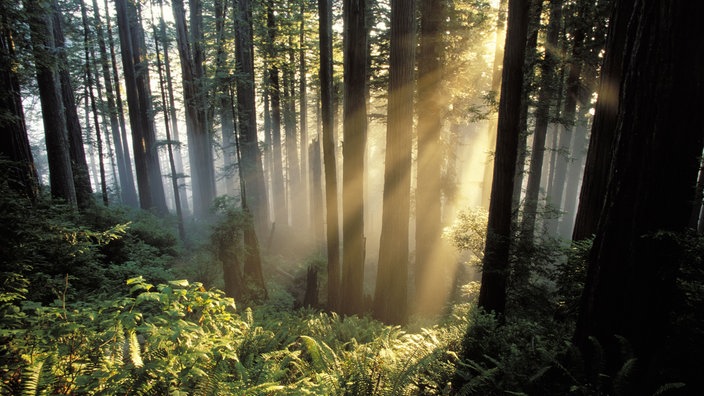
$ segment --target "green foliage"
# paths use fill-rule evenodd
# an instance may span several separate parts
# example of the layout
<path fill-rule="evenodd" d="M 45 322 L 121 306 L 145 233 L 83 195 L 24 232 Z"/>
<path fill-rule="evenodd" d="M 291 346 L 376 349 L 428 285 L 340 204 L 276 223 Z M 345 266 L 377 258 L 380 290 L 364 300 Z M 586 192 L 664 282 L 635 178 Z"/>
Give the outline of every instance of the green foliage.
<path fill-rule="evenodd" d="M 488 212 L 479 206 L 474 208 L 468 208 L 459 212 L 454 223 L 443 232 L 443 237 L 451 242 L 459 251 L 466 252 L 469 256 L 468 263 L 474 265 L 480 265 L 483 258 L 487 232 Z"/>

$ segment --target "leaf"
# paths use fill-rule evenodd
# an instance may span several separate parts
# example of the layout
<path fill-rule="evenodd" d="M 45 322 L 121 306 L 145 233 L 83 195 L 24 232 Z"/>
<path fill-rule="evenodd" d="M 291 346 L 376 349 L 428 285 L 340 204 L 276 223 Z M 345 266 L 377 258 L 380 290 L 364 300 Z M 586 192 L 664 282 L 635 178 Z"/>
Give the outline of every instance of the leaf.
<path fill-rule="evenodd" d="M 132 363 L 135 367 L 140 368 L 144 366 L 143 360 L 142 360 L 140 347 L 137 335 L 134 331 L 130 331 L 128 335 L 129 337 L 129 353 L 130 359 Z"/>
<path fill-rule="evenodd" d="M 179 287 L 188 287 L 189 285 L 189 284 L 188 280 L 184 279 L 180 280 L 174 280 L 167 282 L 171 285 Z"/>

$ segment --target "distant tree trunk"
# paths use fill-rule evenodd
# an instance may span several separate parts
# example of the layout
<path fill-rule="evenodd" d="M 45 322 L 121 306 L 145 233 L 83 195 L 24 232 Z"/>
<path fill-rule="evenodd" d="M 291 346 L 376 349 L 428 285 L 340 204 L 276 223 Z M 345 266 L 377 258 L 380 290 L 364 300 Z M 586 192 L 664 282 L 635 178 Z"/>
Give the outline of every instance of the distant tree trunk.
<path fill-rule="evenodd" d="M 601 70 L 600 84 L 594 117 L 592 123 L 590 138 L 578 207 L 572 237 L 573 241 L 577 241 L 589 238 L 596 233 L 597 224 L 603 205 L 610 173 L 612 156 L 611 152 L 614 142 L 619 102 L 619 93 L 624 65 L 626 50 L 626 37 L 628 22 L 636 0 L 617 0 L 611 14 L 605 54 Z"/>
<path fill-rule="evenodd" d="M 340 302 L 340 249 L 337 192 L 337 176 L 335 154 L 333 97 L 332 42 L 332 0 L 318 0 L 320 47 L 320 79 L 322 122 L 322 142 L 325 179 L 326 237 L 327 244 L 328 296 L 327 306 L 329 310 L 338 310 Z"/>
<path fill-rule="evenodd" d="M 271 110 L 271 127 L 273 166 L 271 170 L 272 188 L 272 199 L 274 207 L 274 221 L 281 226 L 288 226 L 288 212 L 286 204 L 286 198 L 283 171 L 283 157 L 282 152 L 283 140 L 281 134 L 282 115 L 281 110 L 281 89 L 279 68 L 278 65 L 279 61 L 276 59 L 277 51 L 275 42 L 277 30 L 273 0 L 267 0 L 267 31 L 268 35 L 267 52 L 269 69 L 267 70 L 268 76 L 268 95 L 270 100 Z"/>
<path fill-rule="evenodd" d="M 343 156 L 343 189 L 342 193 L 343 215 L 343 253 L 341 311 L 346 314 L 362 314 L 364 310 L 364 298 L 363 291 L 365 252 L 364 221 L 364 170 L 367 126 L 366 93 L 367 40 L 365 22 L 366 0 L 345 0 L 343 3 L 344 33 L 344 73 Z"/>
<path fill-rule="evenodd" d="M 125 170 L 128 177 L 126 180 L 128 184 L 127 188 L 134 192 L 134 196 L 131 196 L 126 203 L 133 207 L 139 207 L 139 198 L 135 190 L 135 184 L 132 166 L 132 161 L 129 150 L 129 145 L 121 91 L 120 87 L 116 56 L 110 16 L 106 14 L 107 27 L 106 25 L 110 56 L 110 60 L 113 79 L 115 82 L 115 99 L 120 130 L 120 139 L 122 144 L 124 156 Z M 106 11 L 108 8 L 108 0 L 104 1 Z"/>
<path fill-rule="evenodd" d="M 157 29 L 152 16 L 152 20 L 153 34 L 155 46 L 158 76 L 159 80 L 159 86 L 162 103 L 162 108 L 164 119 L 164 124 L 166 133 L 168 158 L 171 177 L 171 182 L 175 208 L 177 217 L 179 235 L 181 240 L 185 241 L 186 237 L 183 212 L 181 202 L 181 197 L 179 192 L 178 177 L 174 155 L 171 132 L 170 129 L 169 110 L 166 105 L 167 99 L 164 77 L 163 67 L 161 59 L 161 52 L 159 44 L 159 39 L 157 33 Z M 225 261 L 223 261 L 223 271 L 226 272 L 225 265 Z M 229 110 L 231 114 L 231 109 L 227 109 Z M 224 276 L 227 278 L 227 274 Z"/>
<path fill-rule="evenodd" d="M 89 42 L 89 38 L 91 34 L 88 21 L 87 11 L 84 0 L 80 0 L 80 4 L 84 35 L 85 68 L 86 82 L 86 89 L 89 95 L 91 110 L 93 115 L 96 135 L 96 140 L 98 151 L 98 155 L 100 178 L 100 184 L 102 200 L 105 207 L 109 204 L 104 158 L 102 135 L 101 124 L 99 119 L 98 108 L 93 90 L 94 80 L 94 72 L 91 63 L 95 64 L 95 56 L 94 51 Z M 98 92 L 103 91 L 96 71 L 95 78 L 95 84 Z"/>
<path fill-rule="evenodd" d="M 494 312 L 500 315 L 504 315 L 506 302 L 506 289 L 509 267 L 509 252 L 511 236 L 513 183 L 515 174 L 520 116 L 519 111 L 523 86 L 523 75 L 522 71 L 525 55 L 530 0 L 509 0 L 508 21 L 508 30 L 506 40 L 502 83 L 500 100 L 495 161 L 485 252 L 483 263 L 482 278 L 478 305 L 488 312 Z"/>
<path fill-rule="evenodd" d="M 441 214 L 443 145 L 440 139 L 445 105 L 442 92 L 444 51 L 442 38 L 445 27 L 446 10 L 444 0 L 421 0 L 419 4 L 421 17 L 418 59 L 418 106 L 417 181 L 415 207 L 416 221 L 415 244 L 416 248 L 415 263 L 416 307 L 421 314 L 432 314 L 440 312 L 444 304 L 449 285 L 444 285 L 446 263 L 442 254 L 442 242 L 440 238 L 442 233 Z M 498 24 L 504 24 L 500 15 Z"/>
<path fill-rule="evenodd" d="M 375 294 L 374 313 L 377 318 L 391 324 L 405 324 L 407 320 L 407 310 L 409 243 L 410 183 L 413 120 L 415 47 L 414 28 L 415 5 L 413 0 L 391 0 L 391 44 L 389 70 L 389 94 L 387 124 L 382 223 L 378 269 Z"/>
<path fill-rule="evenodd" d="M 69 143 L 69 153 L 71 158 L 72 170 L 78 207 L 84 209 L 90 207 L 93 203 L 92 190 L 83 141 L 83 135 L 80 123 L 70 74 L 63 30 L 62 14 L 57 1 L 52 0 L 51 4 L 53 20 L 53 30 L 54 44 L 56 51 L 58 72 Z"/>
<path fill-rule="evenodd" d="M 56 59 L 54 55 L 55 47 L 53 9 L 45 3 L 43 8 L 41 3 L 33 1 L 25 1 L 24 5 L 29 16 L 29 22 L 31 33 L 31 38 L 41 105 L 50 175 L 51 191 L 52 197 L 65 200 L 68 205 L 76 207 L 77 201 L 69 151 L 68 135 L 59 78 L 55 64 Z"/>
<path fill-rule="evenodd" d="M 161 215 L 168 212 L 166 204 L 157 150 L 150 90 L 146 54 L 144 43 L 144 32 L 134 3 L 124 0 L 115 0 L 118 19 L 118 24 L 122 49 L 122 59 L 128 103 L 130 109 L 129 113 L 137 175 L 137 181 L 141 208 L 147 210 L 154 210 Z"/>
<path fill-rule="evenodd" d="M 307 173 L 309 168 L 308 149 L 309 142 L 307 114 L 308 110 L 307 93 L 307 67 L 306 56 L 307 52 L 306 31 L 306 2 L 300 2 L 299 46 L 299 92 L 300 96 L 299 107 L 300 136 L 301 170 L 301 206 L 297 209 L 301 214 L 303 223 L 300 225 L 307 229 L 309 221 L 310 206 L 309 197 L 309 179 Z M 316 297 L 316 306 L 317 304 L 317 295 Z"/>
<path fill-rule="evenodd" d="M 168 98 L 168 104 L 172 136 L 175 143 L 180 143 L 180 139 L 177 114 L 175 102 L 175 98 L 173 86 L 173 80 L 171 76 L 171 69 L 169 51 L 170 53 L 170 41 L 166 29 L 166 24 L 164 19 L 163 0 L 158 0 L 160 12 L 160 36 L 162 40 L 164 59 L 164 65 Z M 178 177 L 180 179 L 184 178 L 184 171 L 182 153 L 178 144 L 173 148 L 174 152 L 174 160 Z M 179 192 L 181 205 L 183 213 L 189 211 L 188 198 L 185 183 L 179 183 Z"/>
<path fill-rule="evenodd" d="M 253 32 L 252 23 L 252 5 L 251 0 L 235 0 L 234 5 L 235 15 L 234 19 L 236 72 L 238 76 L 236 80 L 237 94 L 237 113 L 239 125 L 239 141 L 242 160 L 239 164 L 242 168 L 242 176 L 247 187 L 247 201 L 255 224 L 260 229 L 265 229 L 269 217 L 262 165 L 257 136 L 256 111 L 254 77 L 253 48 L 252 36 Z"/>
<path fill-rule="evenodd" d="M 551 102 L 555 94 L 555 72 L 559 58 L 558 49 L 558 42 L 562 21 L 562 2 L 557 0 L 550 0 L 550 19 L 548 24 L 544 58 L 541 67 L 540 89 L 535 117 L 535 129 L 533 135 L 533 146 L 531 152 L 531 159 L 521 227 L 521 244 L 526 247 L 531 246 L 533 242 L 543 166 L 546 137 L 549 120 Z"/>
<path fill-rule="evenodd" d="M 210 206 L 215 196 L 215 181 L 211 140 L 208 125 L 205 97 L 202 46 L 203 36 L 201 27 L 202 23 L 202 5 L 200 0 L 189 0 L 190 10 L 190 33 L 187 26 L 183 0 L 174 0 L 172 3 L 181 68 L 186 115 L 186 120 L 188 140 L 189 161 L 191 166 L 191 181 L 193 196 L 193 213 L 198 218 L 203 218 L 208 216 Z"/>
<path fill-rule="evenodd" d="M 129 158 L 129 153 L 126 146 L 124 146 L 121 137 L 120 126 L 117 107 L 115 101 L 115 95 L 111 76 L 110 75 L 110 66 L 100 12 L 97 0 L 93 0 L 93 9 L 95 20 L 95 28 L 97 36 L 100 54 L 100 61 L 103 78 L 105 85 L 106 98 L 112 136 L 115 149 L 115 154 L 119 178 L 120 192 L 121 199 L 123 204 L 133 207 L 138 207 L 138 198 L 135 189 L 132 168 Z M 119 86 L 119 82 L 116 78 L 115 83 Z"/>
<path fill-rule="evenodd" d="M 314 137 L 309 146 L 310 181 L 311 222 L 313 231 L 314 239 L 316 244 L 324 240 L 323 236 L 324 230 L 323 209 L 323 192 L 321 182 L 322 182 L 321 155 L 320 142 L 317 136 Z"/>
<path fill-rule="evenodd" d="M 506 36 L 506 22 L 507 6 L 508 0 L 500 0 L 499 5 L 496 24 L 494 57 L 492 69 L 491 93 L 497 101 L 500 93 L 502 78 L 502 68 L 504 53 L 504 47 Z M 491 179 L 493 175 L 494 162 L 493 153 L 487 153 L 482 186 L 482 199 L 481 203 L 483 207 L 488 208 L 490 200 L 491 190 Z M 488 147 L 492 147 L 495 145 L 497 136 L 497 120 L 493 116 L 489 119 L 488 126 Z"/>
<path fill-rule="evenodd" d="M 223 160 L 224 168 L 224 177 L 228 195 L 234 196 L 236 187 L 235 182 L 235 173 L 234 169 L 236 162 L 234 135 L 234 120 L 232 112 L 232 101 L 229 92 L 230 85 L 229 81 L 232 71 L 227 68 L 227 58 L 225 28 L 225 23 L 228 13 L 227 2 L 222 0 L 215 0 L 214 6 L 216 33 L 216 68 L 215 75 L 217 98 L 219 105 L 219 111 L 221 127 Z"/>
<path fill-rule="evenodd" d="M 19 62 L 15 53 L 13 29 L 7 16 L 4 6 L 0 6 L 0 154 L 13 162 L 9 167 L 9 185 L 17 192 L 35 201 L 39 194 L 39 184 L 27 133 L 21 95 L 20 77 L 17 73 Z"/>
<path fill-rule="evenodd" d="M 288 63 L 284 68 L 284 84 L 285 110 L 284 114 L 286 137 L 286 161 L 287 167 L 289 206 L 291 225 L 296 229 L 300 229 L 303 221 L 302 216 L 301 183 L 300 164 L 298 152 L 297 135 L 296 109 L 295 78 L 295 50 L 293 40 L 293 31 L 289 28 L 288 37 Z M 292 19 L 292 15 L 288 15 L 288 19 Z"/>
<path fill-rule="evenodd" d="M 703 143 L 704 119 L 694 116 L 704 108 L 704 41 L 690 39 L 704 36 L 704 26 L 699 19 L 704 11 L 704 3 L 687 1 L 654 1 L 636 0 L 630 18 L 617 19 L 619 23 L 628 23 L 626 39 L 629 54 L 624 63 L 610 177 L 605 196 L 597 197 L 604 204 L 597 226 L 596 235 L 588 261 L 588 272 L 574 339 L 589 363 L 593 336 L 600 344 L 599 353 L 605 358 L 606 370 L 598 371 L 613 378 L 623 364 L 621 351 L 623 343 L 616 339 L 616 334 L 627 340 L 637 361 L 634 372 L 629 373 L 629 383 L 633 385 L 632 394 L 652 394 L 663 381 L 663 360 L 666 331 L 669 323 L 678 268 L 685 258 L 674 234 L 688 229 Z M 607 52 L 613 50 L 618 40 L 610 40 Z"/>

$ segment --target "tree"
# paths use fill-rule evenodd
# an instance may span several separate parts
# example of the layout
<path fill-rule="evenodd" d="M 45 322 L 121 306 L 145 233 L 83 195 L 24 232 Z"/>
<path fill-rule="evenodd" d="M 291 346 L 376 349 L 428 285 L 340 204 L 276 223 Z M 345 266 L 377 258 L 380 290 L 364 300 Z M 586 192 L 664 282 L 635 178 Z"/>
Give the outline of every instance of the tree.
<path fill-rule="evenodd" d="M 17 72 L 19 64 L 15 48 L 13 31 L 16 27 L 12 15 L 13 11 L 3 3 L 0 7 L 0 137 L 0 153 L 14 163 L 9 165 L 11 187 L 21 194 L 33 200 L 39 196 L 38 179 L 28 138 L 21 98 L 20 77 Z"/>
<path fill-rule="evenodd" d="M 678 267 L 684 258 L 675 235 L 687 230 L 692 209 L 700 157 L 704 143 L 704 121 L 695 115 L 704 105 L 704 55 L 704 42 L 690 38 L 704 36 L 704 26 L 697 20 L 704 10 L 702 2 L 636 0 L 630 18 L 617 18 L 617 23 L 628 23 L 626 30 L 626 57 L 623 65 L 618 113 L 612 149 L 613 156 L 606 195 L 598 198 L 605 202 L 598 221 L 594 243 L 588 259 L 588 272 L 574 338 L 588 361 L 592 352 L 589 339 L 593 337 L 599 342 L 606 361 L 606 375 L 615 375 L 623 364 L 619 353 L 622 344 L 615 336 L 624 337 L 632 348 L 637 364 L 632 380 L 635 394 L 651 394 L 661 379 L 658 374 L 661 367 L 658 358 L 663 347 Z M 608 52 L 614 50 L 619 40 L 609 40 Z"/>
<path fill-rule="evenodd" d="M 118 116 L 121 115 L 115 102 L 115 92 L 110 72 L 110 61 L 108 57 L 104 31 L 97 0 L 93 0 L 93 9 L 95 20 L 95 27 L 99 48 L 100 62 L 105 88 L 110 126 L 114 144 L 119 177 L 120 193 L 123 204 L 133 207 L 137 207 L 138 203 L 138 198 L 135 189 L 130 156 L 128 146 L 123 143 L 121 132 L 121 124 Z M 124 129 L 124 120 L 122 120 L 122 126 Z M 120 83 L 115 79 L 117 86 Z"/>
<path fill-rule="evenodd" d="M 367 72 L 367 45 L 365 21 L 366 0 L 345 0 L 343 4 L 344 30 L 344 86 L 343 131 L 344 140 L 343 149 L 343 191 L 342 195 L 343 213 L 343 237 L 342 304 L 341 311 L 347 314 L 361 314 L 364 310 L 364 299 L 363 290 L 365 251 L 364 220 L 364 170 L 367 122 L 366 100 Z"/>
<path fill-rule="evenodd" d="M 130 124 L 133 137 L 133 146 L 137 176 L 137 181 L 141 208 L 147 210 L 154 210 L 158 213 L 165 214 L 167 210 L 157 150 L 150 88 L 143 28 L 134 3 L 126 0 L 115 0 L 121 46 L 121 51 L 129 111 Z"/>
<path fill-rule="evenodd" d="M 572 238 L 575 241 L 586 239 L 595 234 L 600 213 L 603 206 L 610 172 L 611 152 L 615 134 L 619 103 L 619 92 L 624 64 L 626 42 L 627 22 L 636 0 L 620 0 L 615 2 L 610 19 L 607 46 L 602 66 L 598 94 L 598 99 L 593 120 L 582 185 Z"/>
<path fill-rule="evenodd" d="M 517 154 L 520 116 L 519 111 L 523 86 L 523 75 L 522 71 L 525 55 L 530 0 L 509 0 L 508 23 L 500 100 L 495 161 L 488 221 L 488 227 L 482 273 L 482 280 L 478 304 L 483 310 L 501 315 L 505 313 L 506 297 L 506 288 L 508 273 L 512 215 L 512 196 Z"/>
<path fill-rule="evenodd" d="M 176 30 L 177 43 L 180 60 L 184 99 L 186 110 L 186 119 L 193 198 L 193 212 L 196 217 L 203 217 L 207 215 L 211 204 L 215 196 L 215 178 L 213 164 L 212 144 L 208 124 L 205 83 L 202 22 L 202 4 L 200 0 L 189 0 L 190 30 L 186 22 L 185 10 L 183 0 L 173 0 L 172 5 Z"/>
<path fill-rule="evenodd" d="M 236 36 L 235 47 L 236 72 L 237 110 L 239 129 L 239 141 L 242 159 L 239 163 L 242 168 L 242 176 L 248 192 L 247 200 L 256 225 L 263 230 L 269 218 L 267 200 L 260 152 L 258 146 L 255 99 L 253 50 L 252 33 L 252 5 L 251 0 L 235 0 L 234 5 L 235 14 L 234 27 Z"/>
<path fill-rule="evenodd" d="M 444 294 L 438 291 L 443 278 L 445 264 L 440 254 L 442 229 L 441 218 L 442 143 L 440 139 L 442 128 L 443 113 L 445 106 L 442 89 L 444 52 L 442 38 L 445 27 L 445 2 L 441 0 L 421 0 L 419 4 L 421 17 L 418 59 L 418 126 L 417 130 L 418 142 L 416 202 L 416 251 L 415 268 L 416 304 L 421 313 L 434 313 L 440 309 L 444 301 Z"/>
<path fill-rule="evenodd" d="M 333 103 L 332 32 L 332 0 L 318 0 L 319 24 L 320 68 L 319 72 L 321 100 L 322 137 L 323 157 L 325 180 L 326 235 L 327 253 L 328 287 L 328 309 L 335 310 L 339 308 L 340 260 L 340 251 L 337 193 L 337 182 L 335 154 L 335 146 L 333 133 L 334 121 Z"/>
<path fill-rule="evenodd" d="M 43 120 L 50 173 L 51 193 L 53 197 L 62 199 L 72 206 L 78 206 L 69 150 L 69 141 L 60 83 L 54 56 L 55 48 L 54 30 L 53 25 L 55 20 L 53 15 L 55 11 L 49 2 L 27 1 L 24 4 L 28 14 L 38 87 L 42 110 Z"/>
<path fill-rule="evenodd" d="M 374 304 L 374 313 L 377 318 L 391 324 L 404 324 L 407 320 L 408 265 L 409 253 L 410 179 L 413 122 L 415 39 L 415 5 L 414 0 L 391 0 L 391 46 L 389 70 L 389 87 L 383 203 L 382 226 L 377 277 Z"/>

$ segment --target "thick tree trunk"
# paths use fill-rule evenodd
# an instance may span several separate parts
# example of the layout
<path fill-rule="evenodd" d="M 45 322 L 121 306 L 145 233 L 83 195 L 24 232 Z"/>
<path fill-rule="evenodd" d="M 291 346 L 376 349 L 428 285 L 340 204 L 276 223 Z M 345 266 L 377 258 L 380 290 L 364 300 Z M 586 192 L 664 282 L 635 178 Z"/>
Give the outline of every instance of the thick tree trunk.
<path fill-rule="evenodd" d="M 688 227 L 703 142 L 704 119 L 691 116 L 704 109 L 704 41 L 690 39 L 704 36 L 704 26 L 698 21 L 704 10 L 704 3 L 685 1 L 654 1 L 636 0 L 630 18 L 617 19 L 619 23 L 628 23 L 626 39 L 627 57 L 624 64 L 609 183 L 605 196 L 597 197 L 604 205 L 599 219 L 594 242 L 588 261 L 588 274 L 574 338 L 588 362 L 592 353 L 590 337 L 596 338 L 606 361 L 606 374 L 613 377 L 624 363 L 620 354 L 622 343 L 615 336 L 626 338 L 638 360 L 634 373 L 629 374 L 633 394 L 652 394 L 661 382 L 661 357 L 667 329 L 678 268 L 684 259 L 681 248 L 671 234 L 685 231 Z M 611 40 L 606 52 L 614 50 L 617 40 Z"/>
<path fill-rule="evenodd" d="M 13 28 L 7 18 L 4 6 L 0 6 L 0 154 L 14 163 L 8 164 L 9 178 L 8 183 L 15 191 L 35 201 L 39 194 L 39 184 L 27 133 L 21 95 L 20 77 L 17 73 L 19 62 L 15 54 Z"/>
<path fill-rule="evenodd" d="M 70 206 L 78 206 L 69 150 L 69 142 L 60 83 L 54 62 L 55 43 L 52 11 L 43 10 L 39 2 L 31 1 L 26 1 L 24 5 L 28 13 L 35 67 L 42 111 L 50 175 L 51 191 L 52 197 L 62 199 Z"/>
<path fill-rule="evenodd" d="M 495 163 L 488 223 L 488 229 L 478 305 L 488 312 L 494 312 L 500 315 L 504 314 L 506 302 L 506 289 L 509 266 L 509 253 L 511 234 L 513 188 L 518 147 L 521 93 L 523 89 L 523 75 L 522 71 L 524 63 L 528 28 L 529 0 L 509 0 L 508 29 L 506 41 L 502 83 L 500 100 Z"/>
<path fill-rule="evenodd" d="M 322 122 L 322 144 L 325 179 L 326 226 L 328 285 L 328 310 L 337 310 L 340 303 L 339 299 L 340 295 L 340 251 L 337 192 L 337 176 L 335 154 L 333 97 L 332 42 L 332 0 L 318 0 L 320 47 L 320 79 Z"/>
<path fill-rule="evenodd" d="M 416 248 L 415 265 L 416 308 L 420 313 L 428 315 L 440 312 L 443 307 L 450 285 L 446 285 L 447 258 L 443 256 L 443 244 L 440 238 L 442 233 L 441 216 L 443 145 L 440 139 L 445 102 L 442 90 L 443 76 L 443 36 L 446 14 L 444 0 L 421 0 L 419 4 L 421 17 L 418 61 L 418 106 L 417 181 L 415 207 L 416 221 L 415 244 Z M 497 47 L 496 53 L 503 51 L 503 45 Z M 497 39 L 502 33 L 497 25 Z M 501 59 L 503 54 L 496 54 L 495 59 Z M 500 14 L 498 25 L 504 24 Z"/>
<path fill-rule="evenodd" d="M 344 92 L 345 96 L 343 113 L 343 190 L 342 194 L 343 214 L 343 231 L 342 312 L 348 314 L 362 314 L 364 310 L 364 300 L 363 289 L 365 256 L 364 217 L 365 212 L 364 197 L 364 172 L 367 127 L 366 92 L 367 40 L 365 22 L 366 0 L 345 0 L 343 6 L 345 36 L 344 47 Z"/>
<path fill-rule="evenodd" d="M 407 310 L 409 243 L 410 189 L 414 96 L 415 31 L 414 26 L 415 7 L 414 0 L 391 0 L 391 44 L 389 70 L 389 94 L 387 124 L 382 223 L 378 269 L 374 305 L 374 313 L 377 318 L 391 324 L 405 324 L 407 320 Z"/>
<path fill-rule="evenodd" d="M 619 92 L 626 53 L 626 37 L 628 22 L 636 0 L 617 0 L 611 14 L 609 31 L 607 39 L 606 50 L 602 66 L 596 108 L 593 120 L 583 179 L 572 239 L 577 241 L 589 238 L 595 234 L 600 213 L 603 207 L 611 167 L 613 140 L 614 141 L 619 103 Z"/>

